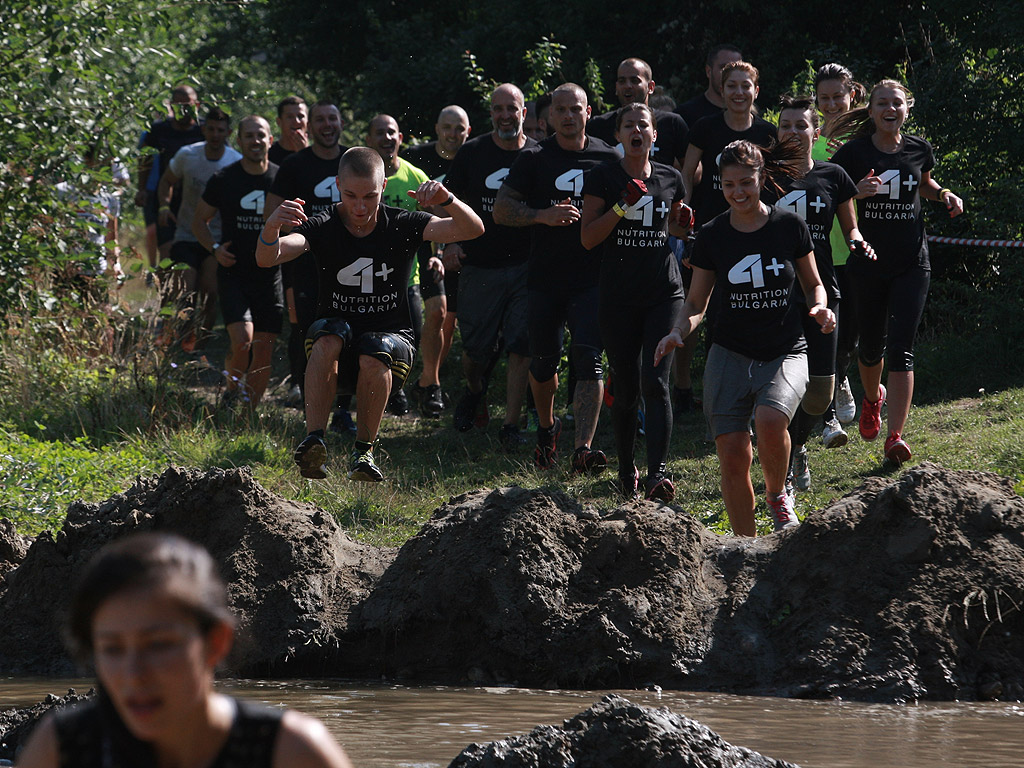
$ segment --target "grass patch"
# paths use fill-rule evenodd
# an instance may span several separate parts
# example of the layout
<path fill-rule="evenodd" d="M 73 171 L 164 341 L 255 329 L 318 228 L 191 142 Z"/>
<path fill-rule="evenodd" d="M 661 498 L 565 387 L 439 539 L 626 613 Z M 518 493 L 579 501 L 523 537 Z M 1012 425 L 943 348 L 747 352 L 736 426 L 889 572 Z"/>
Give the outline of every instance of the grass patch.
<path fill-rule="evenodd" d="M 131 486 L 139 473 L 158 473 L 172 464 L 206 469 L 249 466 L 263 487 L 286 498 L 311 503 L 330 512 L 351 535 L 377 545 L 399 545 L 416 532 L 438 505 L 467 490 L 515 485 L 531 488 L 554 488 L 605 511 L 621 503 L 613 485 L 614 469 L 601 477 L 571 477 L 566 473 L 573 431 L 568 423 L 561 439 L 560 469 L 543 473 L 532 469 L 532 444 L 513 455 L 502 454 L 497 438 L 504 398 L 503 368 L 497 369 L 490 393 L 491 421 L 487 429 L 461 434 L 451 427 L 450 412 L 440 421 L 385 416 L 379 457 L 388 481 L 370 487 L 346 480 L 350 440 L 328 433 L 328 480 L 307 482 L 297 474 L 290 454 L 305 431 L 300 412 L 281 405 L 283 370 L 276 370 L 268 398 L 256 416 L 218 410 L 224 342 L 222 334 L 201 358 L 190 358 L 155 349 L 150 342 L 153 319 L 142 312 L 121 311 L 114 345 L 107 352 L 84 356 L 69 334 L 54 333 L 51 320 L 22 324 L 0 339 L 0 511 L 26 533 L 58 529 L 71 500 L 100 501 Z M 1003 365 L 997 383 L 1007 387 L 979 393 L 976 380 L 990 381 L 991 361 L 958 379 L 948 377 L 950 359 L 935 351 L 956 346 L 949 336 L 929 336 L 918 376 L 918 397 L 906 431 L 916 462 L 930 460 L 950 468 L 992 471 L 1011 477 L 1024 489 L 1024 378 L 1013 366 Z M 713 445 L 705 441 L 703 416 L 692 413 L 677 421 L 672 440 L 669 469 L 677 484 L 677 505 L 715 531 L 729 531 L 719 488 L 719 468 Z M 812 489 L 798 495 L 797 510 L 801 516 L 825 506 L 862 484 L 866 477 L 897 472 L 881 463 L 882 442 L 863 443 L 852 424 L 847 447 L 825 451 L 816 433 L 809 442 Z M 457 345 L 446 367 L 445 391 L 456 397 L 461 390 Z M 608 410 L 604 410 L 596 442 L 615 464 Z M 767 533 L 772 527 L 762 501 L 758 529 Z M 763 483 L 756 460 L 752 472 L 759 498 L 763 498 Z M 645 467 L 643 440 L 638 440 L 637 466 Z M 138 306 L 153 301 L 136 286 Z M 1006 344 L 1005 338 L 978 346 L 991 350 Z M 1012 350 L 1004 352 L 1003 361 L 1023 359 Z M 559 414 L 564 412 L 564 393 L 559 398 Z M 277 355 L 277 365 L 284 366 L 283 351 Z M 937 363 L 945 362 L 946 379 Z"/>

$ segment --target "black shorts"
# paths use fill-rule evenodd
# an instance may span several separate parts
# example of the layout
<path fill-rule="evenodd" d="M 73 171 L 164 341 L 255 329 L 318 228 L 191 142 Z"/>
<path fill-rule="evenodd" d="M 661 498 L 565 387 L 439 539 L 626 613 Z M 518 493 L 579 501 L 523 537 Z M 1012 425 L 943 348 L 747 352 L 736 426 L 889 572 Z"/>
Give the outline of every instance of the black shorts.
<path fill-rule="evenodd" d="M 456 271 L 447 273 L 444 279 L 444 285 L 447 302 L 447 312 L 453 315 L 457 314 L 459 283 L 459 278 L 460 272 Z"/>
<path fill-rule="evenodd" d="M 254 332 L 279 334 L 282 328 L 284 312 L 284 303 L 280 269 L 232 270 L 218 265 L 217 272 L 218 295 L 225 326 L 240 322 L 252 323 Z"/>
<path fill-rule="evenodd" d="M 364 355 L 371 356 L 388 366 L 392 374 L 392 392 L 403 387 L 414 363 L 414 348 L 411 340 L 404 333 L 378 332 L 366 332 L 354 335 L 347 321 L 341 318 L 320 318 L 310 326 L 306 341 L 307 358 L 318 338 L 329 335 L 335 335 L 347 341 L 339 356 L 337 387 L 339 394 L 355 394 L 359 370 L 359 356 Z"/>
<path fill-rule="evenodd" d="M 419 282 L 419 290 L 421 298 L 425 302 L 429 299 L 437 296 L 445 295 L 446 290 L 444 277 L 436 281 L 437 274 L 432 270 L 428 270 L 424 271 L 422 264 L 418 264 Z M 435 244 L 426 242 L 421 246 L 420 257 L 428 257 L 433 254 Z"/>
<path fill-rule="evenodd" d="M 539 363 L 544 362 L 548 367 L 556 365 L 562 354 L 564 329 L 567 325 L 571 335 L 571 362 L 579 380 L 598 380 L 602 379 L 601 354 L 603 349 L 598 320 L 598 286 L 594 286 L 574 291 L 568 289 L 556 292 L 530 289 L 528 293 L 528 327 L 530 356 Z M 539 368 L 533 372 L 538 381 L 546 381 L 552 371 Z"/>
<path fill-rule="evenodd" d="M 203 247 L 197 242 L 177 241 L 172 244 L 170 255 L 171 260 L 175 263 L 183 263 L 195 269 L 200 269 L 203 261 L 208 258 L 212 258 L 212 254 Z"/>

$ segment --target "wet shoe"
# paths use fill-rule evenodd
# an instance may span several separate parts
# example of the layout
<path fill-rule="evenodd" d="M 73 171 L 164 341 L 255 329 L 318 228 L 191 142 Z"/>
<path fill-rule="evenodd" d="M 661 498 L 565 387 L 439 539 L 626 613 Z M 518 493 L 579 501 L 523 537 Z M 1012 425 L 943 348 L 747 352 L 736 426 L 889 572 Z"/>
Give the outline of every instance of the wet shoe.
<path fill-rule="evenodd" d="M 347 409 L 337 408 L 333 415 L 329 427 L 329 431 L 343 435 L 352 435 L 356 434 L 357 428 L 355 422 Z"/>
<path fill-rule="evenodd" d="M 396 416 L 403 416 L 409 412 L 409 401 L 404 389 L 399 389 L 391 393 L 387 405 L 387 412 Z"/>
<path fill-rule="evenodd" d="M 837 386 L 835 394 L 835 400 L 836 414 L 838 419 L 841 424 L 851 424 L 856 418 L 857 408 L 848 377 L 844 377 L 843 381 Z"/>
<path fill-rule="evenodd" d="M 445 409 L 445 405 L 441 388 L 439 384 L 422 387 L 417 384 L 413 386 L 413 396 L 422 417 L 429 418 L 439 418 Z"/>
<path fill-rule="evenodd" d="M 550 428 L 538 427 L 537 432 L 537 444 L 535 449 L 534 462 L 535 467 L 539 469 L 549 469 L 554 467 L 557 457 L 557 441 L 561 431 L 561 420 L 555 416 L 554 422 Z"/>
<path fill-rule="evenodd" d="M 473 393 L 467 388 L 466 388 L 454 411 L 453 418 L 453 425 L 458 432 L 467 432 L 473 428 L 477 414 L 477 410 L 483 398 L 483 391 L 477 393 Z"/>
<path fill-rule="evenodd" d="M 797 489 L 801 491 L 807 491 L 811 483 L 811 477 L 809 469 L 809 464 L 806 446 L 800 446 L 793 456 L 791 468 L 791 472 L 794 484 Z"/>
<path fill-rule="evenodd" d="M 500 428 L 498 434 L 498 439 L 502 450 L 507 453 L 516 453 L 529 441 L 521 433 L 518 427 L 514 424 L 503 424 Z"/>
<path fill-rule="evenodd" d="M 607 458 L 603 451 L 585 446 L 581 446 L 575 450 L 572 459 L 572 470 L 573 474 L 581 475 L 585 474 L 598 475 L 602 473 L 607 466 Z"/>
<path fill-rule="evenodd" d="M 770 493 L 766 498 L 766 501 L 773 518 L 774 528 L 776 532 L 781 530 L 799 525 L 799 520 L 796 515 L 792 498 L 784 492 L 773 500 Z"/>
<path fill-rule="evenodd" d="M 328 476 L 324 464 L 326 460 L 327 453 L 325 444 L 322 438 L 317 435 L 310 434 L 298 445 L 293 454 L 294 459 L 299 468 L 300 476 L 311 479 L 323 479 Z"/>
<path fill-rule="evenodd" d="M 824 426 L 822 434 L 822 441 L 826 449 L 842 447 L 846 445 L 848 441 L 848 435 L 838 419 L 834 418 L 827 421 Z"/>
<path fill-rule="evenodd" d="M 645 496 L 647 500 L 666 502 L 670 502 L 674 499 L 675 493 L 674 484 L 667 476 L 659 472 L 649 476 L 646 482 L 646 491 Z"/>
<path fill-rule="evenodd" d="M 627 499 L 636 499 L 639 494 L 639 470 L 633 465 L 631 474 L 623 474 L 620 472 L 618 476 L 618 487 L 623 496 Z"/>
<path fill-rule="evenodd" d="M 883 385 L 879 385 L 879 400 L 870 403 L 865 396 L 862 402 L 862 410 L 859 422 L 859 433 L 865 441 L 874 441 L 880 433 L 882 424 L 881 417 L 881 409 L 886 399 L 886 389 Z"/>
<path fill-rule="evenodd" d="M 353 450 L 351 457 L 349 479 L 358 482 L 381 482 L 385 477 L 373 458 L 372 447 L 364 449 L 357 448 Z"/>
<path fill-rule="evenodd" d="M 884 444 L 884 450 L 885 458 L 896 465 L 901 465 L 911 459 L 912 454 L 908 444 L 903 440 L 901 434 L 897 432 L 890 432 Z"/>

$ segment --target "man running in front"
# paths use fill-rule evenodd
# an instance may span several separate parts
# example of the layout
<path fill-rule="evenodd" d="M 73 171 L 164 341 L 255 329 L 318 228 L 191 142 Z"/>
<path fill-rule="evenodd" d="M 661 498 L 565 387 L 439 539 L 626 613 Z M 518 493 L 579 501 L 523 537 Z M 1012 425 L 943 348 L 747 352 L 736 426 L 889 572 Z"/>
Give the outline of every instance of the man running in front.
<path fill-rule="evenodd" d="M 445 243 L 480 237 L 485 228 L 476 213 L 436 181 L 425 181 L 412 195 L 421 207 L 442 206 L 451 218 L 440 218 L 422 211 L 407 211 L 380 203 L 386 183 L 384 164 L 376 150 L 357 146 L 341 155 L 336 182 L 341 201 L 313 217 L 305 216 L 302 199 L 285 200 L 269 217 L 257 244 L 257 262 L 268 268 L 312 251 L 320 275 L 317 319 L 309 329 L 306 342 L 309 353 L 305 383 L 307 436 L 293 453 L 302 476 L 315 479 L 326 478 L 326 447 L 323 439 L 336 389 L 353 392 L 357 398 L 357 434 L 348 477 L 353 480 L 375 482 L 384 479 L 372 451 L 390 392 L 402 386 L 413 362 L 412 332 L 406 287 L 422 241 Z M 432 256 L 430 267 L 443 270 L 437 258 Z M 282 227 L 293 228 L 289 235 L 281 235 Z"/>

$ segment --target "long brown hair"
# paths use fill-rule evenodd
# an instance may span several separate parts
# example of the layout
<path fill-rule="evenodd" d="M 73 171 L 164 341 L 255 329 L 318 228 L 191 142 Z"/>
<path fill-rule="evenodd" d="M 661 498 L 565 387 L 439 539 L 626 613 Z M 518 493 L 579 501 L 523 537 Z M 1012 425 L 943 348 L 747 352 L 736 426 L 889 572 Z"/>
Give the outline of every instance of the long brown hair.
<path fill-rule="evenodd" d="M 840 139 L 847 141 L 872 135 L 876 129 L 870 114 L 870 108 L 877 91 L 884 88 L 899 91 L 903 93 L 909 110 L 914 104 L 914 98 L 911 92 L 905 85 L 893 79 L 884 79 L 872 86 L 866 106 L 853 109 L 835 118 L 830 129 L 831 139 Z"/>

